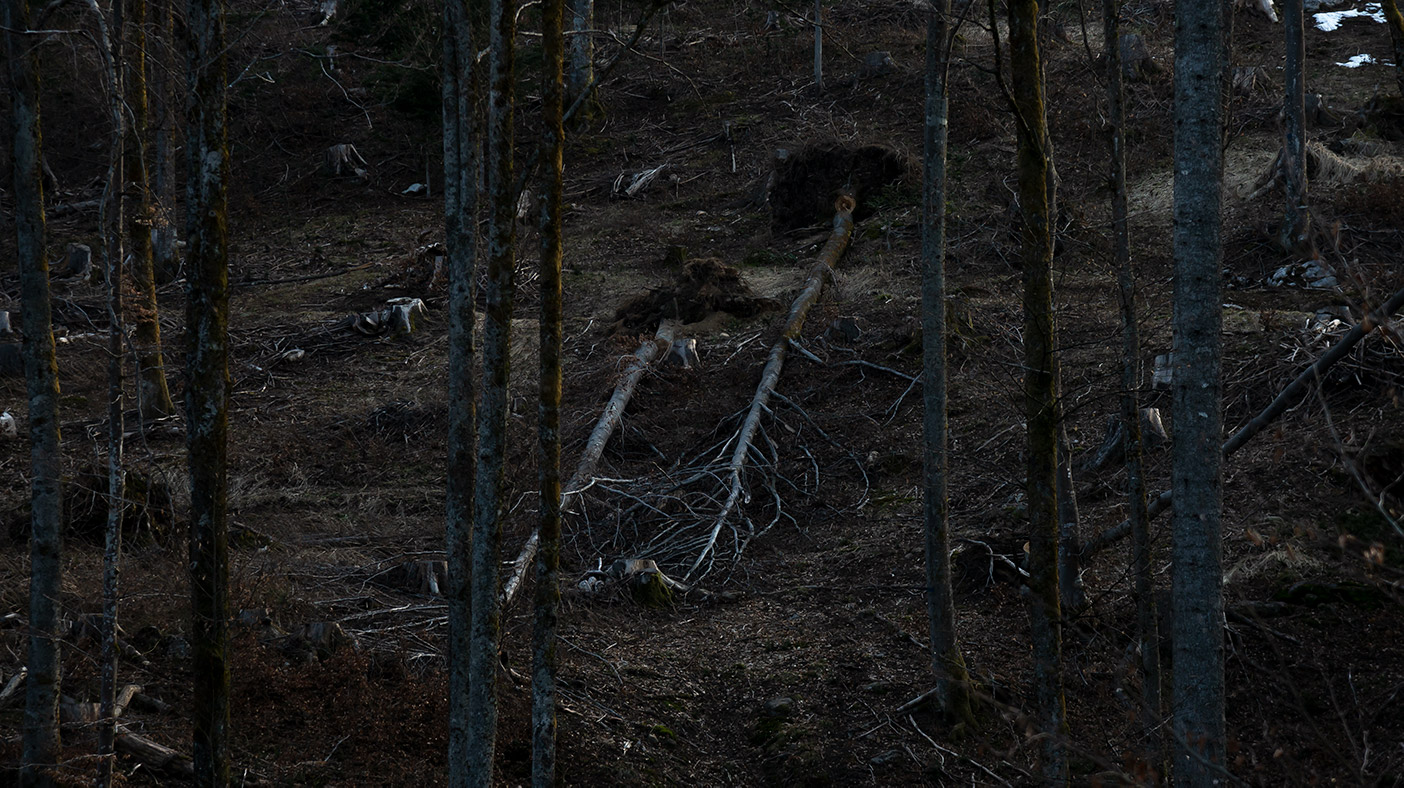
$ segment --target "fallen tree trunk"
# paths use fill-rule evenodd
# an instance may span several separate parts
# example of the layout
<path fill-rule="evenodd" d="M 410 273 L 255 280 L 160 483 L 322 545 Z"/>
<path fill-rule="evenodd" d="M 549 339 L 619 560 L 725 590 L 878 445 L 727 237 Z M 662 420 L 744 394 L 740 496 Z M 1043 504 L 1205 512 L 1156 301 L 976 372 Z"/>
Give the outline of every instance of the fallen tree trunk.
<path fill-rule="evenodd" d="M 729 491 L 725 504 L 714 521 L 705 546 L 683 579 L 684 584 L 690 582 L 714 547 L 722 528 L 742 498 L 744 487 L 741 477 L 764 411 L 779 379 L 787 349 L 791 341 L 798 339 L 808 312 L 820 296 L 824 283 L 849 245 L 854 227 L 852 212 L 856 205 L 851 195 L 841 195 L 835 204 L 835 215 L 832 231 L 816 262 L 811 268 L 803 290 L 793 303 L 784 329 L 772 348 L 747 416 L 742 426 L 726 474 Z"/>
<path fill-rule="evenodd" d="M 1289 383 L 1269 405 L 1223 444 L 1222 450 L 1225 457 L 1235 452 L 1264 429 L 1306 393 L 1309 385 L 1320 377 L 1335 364 L 1347 356 L 1353 348 L 1378 327 L 1386 323 L 1392 314 L 1404 307 L 1404 289 L 1400 289 L 1379 307 L 1369 313 L 1333 346 Z M 1130 521 L 1122 521 L 1087 542 L 1082 551 L 1085 559 L 1130 534 Z M 1171 491 L 1165 491 L 1151 501 L 1147 515 L 1151 520 L 1174 505 Z"/>
<path fill-rule="evenodd" d="M 672 345 L 677 326 L 676 321 L 664 320 L 659 324 L 654 338 L 646 341 L 630 356 L 625 358 L 623 374 L 587 441 L 574 473 L 562 490 L 561 509 L 563 515 L 570 514 L 581 493 L 589 484 L 607 443 L 616 429 L 642 375 Z M 502 605 L 509 604 L 519 589 L 535 555 L 539 542 L 539 530 L 534 528 L 514 562 L 511 573 L 501 592 Z"/>

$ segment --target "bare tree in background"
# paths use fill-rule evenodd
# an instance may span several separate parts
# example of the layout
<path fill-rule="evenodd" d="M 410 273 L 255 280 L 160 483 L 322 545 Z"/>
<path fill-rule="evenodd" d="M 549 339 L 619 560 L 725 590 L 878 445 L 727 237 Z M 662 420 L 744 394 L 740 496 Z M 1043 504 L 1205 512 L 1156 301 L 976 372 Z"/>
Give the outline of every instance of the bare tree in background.
<path fill-rule="evenodd" d="M 1127 480 L 1126 495 L 1133 542 L 1134 595 L 1137 613 L 1137 634 L 1142 691 L 1143 722 L 1149 742 L 1148 755 L 1151 762 L 1159 762 L 1160 690 L 1161 680 L 1158 627 L 1155 608 L 1148 507 L 1143 462 L 1143 451 L 1138 392 L 1141 380 L 1140 345 L 1136 299 L 1136 271 L 1130 255 L 1128 217 L 1123 80 L 1120 47 L 1119 0 L 1103 0 L 1104 39 L 1106 56 L 1110 158 L 1112 181 L 1113 246 L 1123 333 L 1121 413 Z"/>
<path fill-rule="evenodd" d="M 449 274 L 448 446 L 446 504 L 447 603 L 448 607 L 449 736 L 448 783 L 456 788 L 470 784 L 469 761 L 470 722 L 468 707 L 470 687 L 470 559 L 475 478 L 476 424 L 474 375 L 477 371 L 474 342 L 475 314 L 473 291 L 477 245 L 476 215 L 480 169 L 477 117 L 480 70 L 476 67 L 473 23 L 465 0 L 445 0 L 443 9 L 442 118 L 443 134 L 445 243 Z"/>
<path fill-rule="evenodd" d="M 150 76 L 151 114 L 154 119 L 151 138 L 151 193 L 153 200 L 151 241 L 154 273 L 160 282 L 175 280 L 179 266 L 176 232 L 177 223 L 176 176 L 175 162 L 177 101 L 175 89 L 178 83 L 175 53 L 179 47 L 175 37 L 173 0 L 151 0 L 151 29 L 157 32 L 153 45 L 149 36 L 146 52 Z"/>
<path fill-rule="evenodd" d="M 1285 213 L 1278 241 L 1282 249 L 1293 255 L 1312 256 L 1311 219 L 1307 203 L 1308 185 L 1306 166 L 1305 94 L 1305 49 L 1303 0 L 1282 0 L 1282 17 L 1285 45 L 1283 126 L 1284 144 L 1281 158 L 1285 193 Z"/>
<path fill-rule="evenodd" d="M 571 34 L 569 44 L 569 61 L 565 79 L 568 101 L 574 102 L 581 98 L 587 91 L 594 91 L 594 71 L 593 64 L 594 52 L 593 39 L 594 17 L 594 0 L 568 0 Z M 587 98 L 582 106 L 588 106 L 590 100 Z"/>
<path fill-rule="evenodd" d="M 1042 769 L 1045 780 L 1063 783 L 1067 778 L 1067 763 L 1063 743 L 1066 721 L 1062 676 L 1062 652 L 1059 565 L 1060 513 L 1058 503 L 1058 418 L 1056 350 L 1052 280 L 1052 167 L 1044 99 L 1042 62 L 1038 46 L 1039 3 L 1035 0 L 1011 0 L 1008 6 L 1012 100 L 1018 139 L 1018 192 L 1022 229 L 1024 284 L 1024 399 L 1028 447 L 1026 484 L 1030 525 L 1029 554 L 1030 613 L 1036 695 L 1043 738 Z"/>
<path fill-rule="evenodd" d="M 536 788 L 549 788 L 556 784 L 556 708 L 557 628 L 559 609 L 559 561 L 561 534 L 560 415 L 562 384 L 563 307 L 562 302 L 562 232 L 564 109 L 564 79 L 563 0 L 545 0 L 542 13 L 544 61 L 542 85 L 544 137 L 542 144 L 545 181 L 541 203 L 540 275 L 542 300 L 540 324 L 539 438 L 540 520 L 536 578 L 532 708 L 533 784 Z"/>
<path fill-rule="evenodd" d="M 118 602 L 124 484 L 124 347 L 123 298 L 125 212 L 128 208 L 126 191 L 127 131 L 125 99 L 131 99 L 124 86 L 130 75 L 123 60 L 129 53 L 127 2 L 114 2 L 110 27 L 95 5 L 94 14 L 100 30 L 112 135 L 107 183 L 102 205 L 100 226 L 105 237 L 108 322 L 108 446 L 107 515 L 102 586 L 103 609 L 101 638 L 98 749 L 99 760 L 98 785 L 112 786 L 115 763 Z"/>
<path fill-rule="evenodd" d="M 188 87 L 186 139 L 187 157 L 187 359 L 186 416 L 190 479 L 190 556 L 192 611 L 194 766 L 197 786 L 225 786 L 229 780 L 229 720 L 227 474 L 228 405 L 230 382 L 228 367 L 228 200 L 227 83 L 225 8 L 223 0 L 190 0 L 186 11 Z"/>
<path fill-rule="evenodd" d="M 61 531 L 59 394 L 45 243 L 38 46 L 43 39 L 29 35 L 30 13 L 27 0 L 0 1 L 0 16 L 12 89 L 9 103 L 13 162 L 14 213 L 21 294 L 23 342 L 30 443 L 30 590 L 26 696 L 22 728 L 23 750 L 19 781 L 25 786 L 54 786 L 53 768 L 59 760 L 60 650 L 57 603 L 61 585 Z"/>
<path fill-rule="evenodd" d="M 161 343 L 153 252 L 153 207 L 147 163 L 149 158 L 147 144 L 149 120 L 146 73 L 147 57 L 147 0 L 116 0 L 114 8 L 126 8 L 124 24 L 114 33 L 122 38 L 124 54 L 120 62 L 126 113 L 130 115 L 124 146 L 125 217 L 131 276 L 135 287 L 132 340 L 137 363 L 138 407 L 142 419 L 152 419 L 170 415 L 175 411 L 166 378 Z"/>
<path fill-rule="evenodd" d="M 948 73 L 951 44 L 950 0 L 937 0 L 930 12 L 927 25 L 922 258 L 923 262 L 922 307 L 924 422 L 924 506 L 927 603 L 931 642 L 931 659 L 936 681 L 934 700 L 950 719 L 973 726 L 969 677 L 959 643 L 951 581 L 948 481 L 949 475 L 945 287 L 945 245 L 946 169 L 948 130 Z"/>
<path fill-rule="evenodd" d="M 497 718 L 496 679 L 500 638 L 500 603 L 498 595 L 503 507 L 502 496 L 510 371 L 510 334 L 514 300 L 516 198 L 513 180 L 513 60 L 516 10 L 514 0 L 492 0 L 489 6 L 489 60 L 486 153 L 487 160 L 488 264 L 482 358 L 483 379 L 478 414 L 478 439 L 470 598 L 469 680 L 467 769 L 470 785 L 492 786 Z"/>
<path fill-rule="evenodd" d="M 1173 695 L 1173 766 L 1176 785 L 1207 786 L 1223 782 L 1225 749 L 1221 511 L 1222 420 L 1221 409 L 1221 219 L 1224 111 L 1221 84 L 1228 51 L 1223 33 L 1228 5 L 1217 0 L 1182 2 L 1176 5 L 1174 187 L 1173 441 Z"/>

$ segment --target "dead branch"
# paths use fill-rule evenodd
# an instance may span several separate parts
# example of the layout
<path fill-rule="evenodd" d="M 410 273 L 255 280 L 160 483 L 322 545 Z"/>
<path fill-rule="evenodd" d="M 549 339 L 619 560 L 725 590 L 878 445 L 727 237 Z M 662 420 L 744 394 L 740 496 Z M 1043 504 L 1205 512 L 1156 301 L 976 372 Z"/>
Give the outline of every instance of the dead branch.
<path fill-rule="evenodd" d="M 1308 391 L 1308 387 L 1335 364 L 1347 356 L 1352 349 L 1377 328 L 1388 324 L 1390 317 L 1404 306 L 1404 289 L 1399 289 L 1381 305 L 1370 312 L 1335 344 L 1289 383 L 1267 407 L 1229 438 L 1223 445 L 1222 451 L 1226 458 L 1262 431 Z M 1130 521 L 1123 521 L 1090 539 L 1082 550 L 1084 560 L 1130 534 Z M 1173 506 L 1172 491 L 1165 491 L 1151 501 L 1147 515 L 1152 519 Z"/>
<path fill-rule="evenodd" d="M 817 302 L 825 281 L 837 265 L 850 241 L 854 226 L 852 211 L 856 206 L 853 197 L 844 194 L 836 202 L 833 229 L 815 264 L 811 268 L 803 290 L 793 303 L 784 329 L 772 348 L 747 416 L 740 429 L 730 463 L 725 472 L 729 492 L 725 503 L 716 517 L 705 545 L 684 577 L 684 583 L 691 581 L 715 546 L 718 536 L 742 497 L 745 487 L 741 477 L 760 425 L 761 414 L 766 411 L 770 395 L 776 388 L 790 341 L 798 338 L 809 310 Z"/>
<path fill-rule="evenodd" d="M 623 359 L 623 373 L 610 400 L 605 407 L 587 441 L 574 473 L 564 487 L 561 496 L 561 510 L 563 515 L 571 514 L 582 492 L 593 483 L 592 478 L 608 441 L 618 427 L 623 413 L 644 373 L 673 342 L 677 326 L 675 321 L 665 320 L 660 322 L 653 339 L 645 341 L 632 355 Z M 509 604 L 521 585 L 539 544 L 539 530 L 534 528 L 513 564 L 512 571 L 501 593 L 502 605 Z"/>

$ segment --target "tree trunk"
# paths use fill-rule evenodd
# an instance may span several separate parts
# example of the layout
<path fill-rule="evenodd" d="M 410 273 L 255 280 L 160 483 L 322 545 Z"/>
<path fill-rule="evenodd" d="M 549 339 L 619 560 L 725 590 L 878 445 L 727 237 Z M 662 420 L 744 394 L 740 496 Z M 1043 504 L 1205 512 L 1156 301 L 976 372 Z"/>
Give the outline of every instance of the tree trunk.
<path fill-rule="evenodd" d="M 1219 2 L 1185 3 L 1176 5 L 1175 109 L 1174 306 L 1173 458 L 1172 485 L 1175 508 L 1173 527 L 1173 765 L 1177 784 L 1207 786 L 1223 780 L 1225 750 L 1222 576 L 1220 535 L 1222 439 L 1220 388 L 1221 340 L 1221 207 L 1223 174 L 1221 77 L 1228 53 L 1223 34 L 1227 5 Z"/>
<path fill-rule="evenodd" d="M 108 329 L 108 466 L 107 515 L 102 587 L 103 604 L 98 741 L 98 785 L 104 788 L 114 783 L 118 654 L 117 639 L 123 486 L 124 380 L 123 305 L 124 233 L 127 129 L 123 101 L 132 99 L 127 90 L 127 53 L 136 52 L 139 61 L 141 48 L 127 49 L 129 24 L 135 28 L 135 20 L 126 19 L 127 4 L 119 1 L 112 5 L 112 24 L 104 36 L 110 118 L 112 122 L 108 185 L 103 211 L 103 227 L 106 237 L 106 280 L 109 324 Z"/>
<path fill-rule="evenodd" d="M 816 89 L 821 93 L 824 89 L 823 66 L 823 45 L 822 10 L 821 0 L 815 0 L 813 25 L 814 31 L 814 45 L 813 49 L 814 71 L 814 78 Z"/>
<path fill-rule="evenodd" d="M 152 138 L 152 190 L 154 194 L 151 235 L 154 274 L 162 283 L 175 280 L 180 266 L 176 243 L 177 212 L 175 163 L 176 135 L 176 48 L 172 0 L 153 0 L 154 28 L 159 31 L 156 46 L 147 48 L 154 100 L 152 110 L 155 120 Z"/>
<path fill-rule="evenodd" d="M 850 243 L 854 228 L 853 211 L 856 206 L 854 197 L 842 193 L 835 202 L 835 214 L 832 231 L 810 272 L 800 293 L 793 302 L 782 333 L 771 349 L 759 383 L 741 427 L 738 431 L 731 459 L 723 475 L 729 493 L 711 528 L 707 542 L 684 578 L 684 582 L 694 582 L 710 570 L 710 565 L 698 575 L 705 560 L 712 553 L 722 529 L 743 498 L 745 486 L 742 476 L 759 430 L 762 413 L 768 412 L 768 402 L 778 383 L 790 342 L 798 339 L 808 312 L 817 301 L 825 283 Z"/>
<path fill-rule="evenodd" d="M 922 256 L 923 260 L 922 296 L 924 395 L 924 505 L 927 602 L 936 703 L 951 720 L 973 726 L 969 677 L 959 643 L 951 581 L 948 481 L 949 476 L 945 290 L 945 241 L 946 163 L 948 139 L 948 73 L 950 49 L 950 0 L 939 0 L 928 17 L 926 52 L 926 86 Z"/>
<path fill-rule="evenodd" d="M 1106 57 L 1109 135 L 1112 182 L 1113 245 L 1122 325 L 1122 388 L 1120 404 L 1127 484 L 1128 517 L 1133 535 L 1133 569 L 1142 692 L 1143 723 L 1148 740 L 1147 761 L 1159 764 L 1160 689 L 1159 636 L 1155 609 L 1150 537 L 1143 463 L 1143 448 L 1139 413 L 1140 347 L 1135 296 L 1136 272 L 1130 256 L 1126 179 L 1125 116 L 1120 50 L 1119 0 L 1103 0 L 1104 36 Z"/>
<path fill-rule="evenodd" d="M 477 117 L 480 71 L 475 66 L 476 47 L 472 21 L 463 0 L 447 0 L 444 4 L 442 84 L 445 237 L 449 276 L 448 446 L 446 504 L 446 600 L 448 605 L 449 741 L 449 784 L 458 788 L 469 784 L 468 764 L 470 675 L 468 671 L 471 603 L 469 587 L 475 478 L 476 416 L 473 378 L 476 371 L 474 287 L 477 247 L 476 219 L 480 170 Z"/>
<path fill-rule="evenodd" d="M 1057 487 L 1058 463 L 1058 409 L 1056 385 L 1054 314 L 1052 291 L 1051 172 L 1040 55 L 1037 42 L 1039 7 L 1037 0 L 1011 0 L 1009 7 L 1010 62 L 1012 90 L 1018 137 L 1019 204 L 1021 209 L 1024 280 L 1024 400 L 1028 436 L 1027 491 L 1030 526 L 1029 588 L 1036 692 L 1043 736 L 1042 770 L 1046 780 L 1065 783 L 1067 776 L 1066 756 L 1062 744 L 1066 721 L 1061 672 L 1061 619 L 1058 572 L 1059 518 Z"/>
<path fill-rule="evenodd" d="M 1382 7 L 1391 35 L 1394 58 L 1396 77 L 1401 97 L 1404 97 L 1404 14 L 1402 14 L 1397 0 L 1382 0 Z"/>
<path fill-rule="evenodd" d="M 1307 203 L 1306 135 L 1305 122 L 1305 49 L 1303 0 L 1283 0 L 1282 16 L 1286 53 L 1284 71 L 1285 92 L 1283 112 L 1284 124 L 1284 144 L 1282 162 L 1286 207 L 1278 242 L 1282 249 L 1293 256 L 1314 257 L 1310 235 L 1310 215 Z"/>
<path fill-rule="evenodd" d="M 61 585 L 61 529 L 59 399 L 45 241 L 38 46 L 43 39 L 21 33 L 29 28 L 29 10 L 27 0 L 4 0 L 0 7 L 11 84 L 10 117 L 12 134 L 14 220 L 22 305 L 23 353 L 29 410 L 31 498 L 29 641 L 20 782 L 28 786 L 53 786 L 52 768 L 59 760 L 60 641 L 57 603 Z"/>
<path fill-rule="evenodd" d="M 146 0 L 119 0 L 119 5 L 125 3 L 128 12 L 124 31 L 118 30 L 116 34 L 123 37 L 125 54 L 118 66 L 123 69 L 123 85 L 126 105 L 131 121 L 124 146 L 127 237 L 136 298 L 132 337 L 137 362 L 138 406 L 142 419 L 154 419 L 172 414 L 175 410 L 165 376 L 158 316 L 152 240 L 153 213 L 146 153 L 147 128 L 149 123 L 146 83 Z"/>
<path fill-rule="evenodd" d="M 563 0 L 546 0 L 542 13 L 544 63 L 543 86 L 544 159 L 546 180 L 541 201 L 541 274 L 539 462 L 541 508 L 537 560 L 534 642 L 532 727 L 533 755 L 532 781 L 535 788 L 550 788 L 555 785 L 557 636 L 559 601 L 559 561 L 562 518 L 560 468 L 560 412 L 562 381 L 563 310 L 562 303 L 562 246 L 564 67 Z"/>
<path fill-rule="evenodd" d="M 572 34 L 569 44 L 569 65 L 566 78 L 566 87 L 568 100 L 573 103 L 579 103 L 584 96 L 583 106 L 588 106 L 590 101 L 584 94 L 595 89 L 593 83 L 594 78 L 593 61 L 594 54 L 593 39 L 594 17 L 594 0 L 568 0 Z"/>
<path fill-rule="evenodd" d="M 227 322 L 228 308 L 227 188 L 229 169 L 227 134 L 227 82 L 225 12 L 222 0 L 190 0 L 186 11 L 188 82 L 187 128 L 187 366 L 186 413 L 190 479 L 190 556 L 193 623 L 191 634 L 194 691 L 193 758 L 197 785 L 225 786 L 229 779 L 229 722 L 227 482 L 227 452 L 229 379 Z"/>
<path fill-rule="evenodd" d="M 469 718 L 468 769 L 470 785 L 492 786 L 497 716 L 496 677 L 500 636 L 500 604 L 497 592 L 500 561 L 502 494 L 510 369 L 510 331 L 514 300 L 516 202 L 512 181 L 513 109 L 513 66 L 515 3 L 510 0 L 492 0 L 489 9 L 490 39 L 486 178 L 488 194 L 488 279 L 485 292 L 486 314 L 483 337 L 483 380 L 478 420 L 478 456 L 471 565 L 471 614 L 469 652 Z"/>

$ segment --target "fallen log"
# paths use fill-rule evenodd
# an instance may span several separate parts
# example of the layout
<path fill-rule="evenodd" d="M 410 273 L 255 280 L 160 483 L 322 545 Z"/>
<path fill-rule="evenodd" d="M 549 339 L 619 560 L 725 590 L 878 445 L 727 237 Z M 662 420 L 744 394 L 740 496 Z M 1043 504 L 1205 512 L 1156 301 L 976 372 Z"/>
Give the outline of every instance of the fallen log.
<path fill-rule="evenodd" d="M 1351 350 L 1378 327 L 1386 324 L 1394 313 L 1404 307 L 1404 288 L 1394 293 L 1381 305 L 1370 312 L 1335 344 L 1287 385 L 1267 407 L 1234 434 L 1223 444 L 1222 451 L 1225 458 L 1235 452 L 1264 429 L 1306 393 L 1309 385 L 1320 377 L 1335 364 L 1347 356 Z M 1082 551 L 1084 560 L 1128 535 L 1131 529 L 1130 521 L 1123 521 L 1102 532 L 1085 544 Z M 1147 514 L 1151 520 L 1173 506 L 1173 491 L 1164 491 L 1150 502 Z"/>
<path fill-rule="evenodd" d="M 852 212 L 856 206 L 853 196 L 843 195 L 836 201 L 832 232 L 810 271 L 803 290 L 793 303 L 781 335 L 773 345 L 746 418 L 738 434 L 737 443 L 726 471 L 728 493 L 726 501 L 714 521 L 705 545 L 683 579 L 683 583 L 690 583 L 706 559 L 712 552 L 723 527 L 742 498 L 745 487 L 741 477 L 759 427 L 761 414 L 768 410 L 767 404 L 778 383 L 787 350 L 792 340 L 798 339 L 808 312 L 820 296 L 823 286 L 849 245 L 854 227 Z"/>
<path fill-rule="evenodd" d="M 563 515 L 571 514 L 581 494 L 589 485 L 609 439 L 613 435 L 643 373 L 672 345 L 677 326 L 676 321 L 662 320 L 653 339 L 645 341 L 632 355 L 623 359 L 623 372 L 610 400 L 605 407 L 587 441 L 574 473 L 561 491 L 561 511 Z M 501 592 L 501 605 L 509 604 L 521 586 L 539 544 L 539 529 L 534 528 L 513 564 L 511 573 Z"/>

